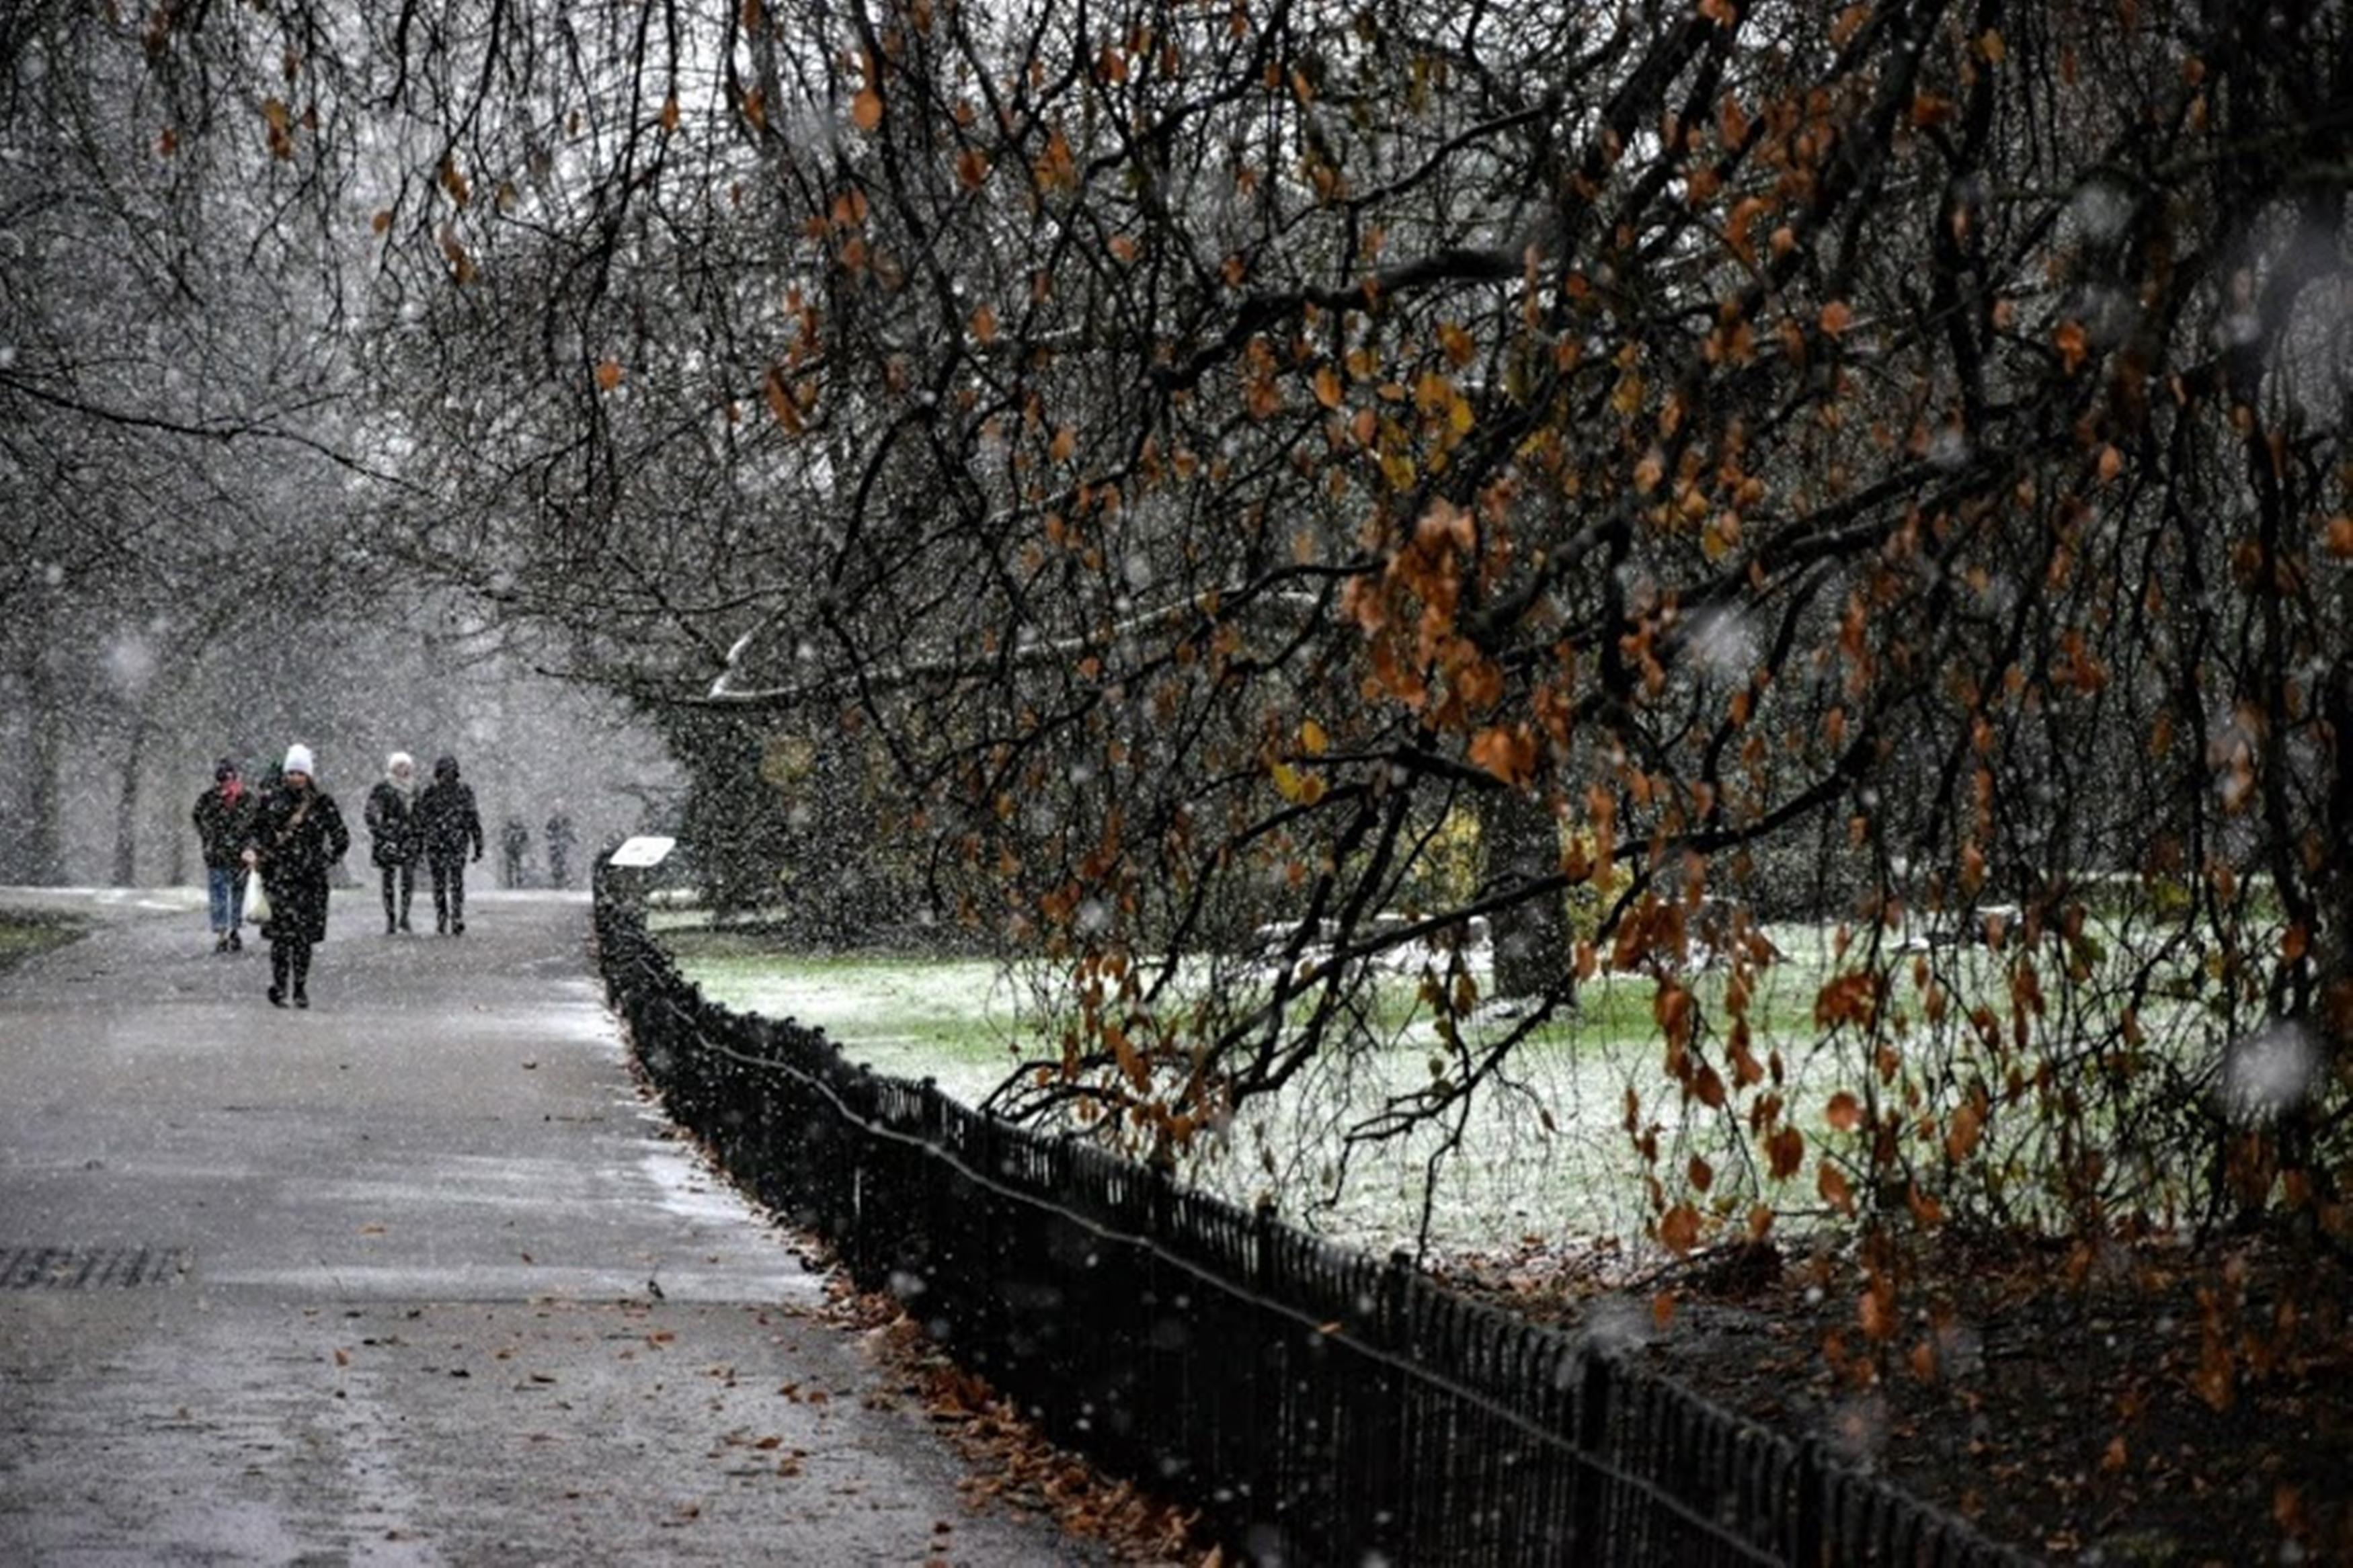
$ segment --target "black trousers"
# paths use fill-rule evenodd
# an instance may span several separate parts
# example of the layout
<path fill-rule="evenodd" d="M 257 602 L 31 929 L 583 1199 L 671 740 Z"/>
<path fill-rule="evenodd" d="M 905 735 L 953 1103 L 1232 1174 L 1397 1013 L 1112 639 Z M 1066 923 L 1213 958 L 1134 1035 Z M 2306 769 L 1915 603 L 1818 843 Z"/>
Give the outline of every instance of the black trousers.
<path fill-rule="evenodd" d="M 305 989 L 312 958 L 313 944 L 294 931 L 290 921 L 282 925 L 274 925 L 270 949 L 273 988 L 282 995 L 290 989 L 298 993 Z"/>
<path fill-rule="evenodd" d="M 436 855 L 428 857 L 437 927 L 440 931 L 462 930 L 463 921 L 465 860 L 462 855 L 448 858 Z"/>
<path fill-rule="evenodd" d="M 384 908 L 388 928 L 395 926 L 404 930 L 408 928 L 410 907 L 416 882 L 414 860 L 384 865 L 381 868 Z"/>

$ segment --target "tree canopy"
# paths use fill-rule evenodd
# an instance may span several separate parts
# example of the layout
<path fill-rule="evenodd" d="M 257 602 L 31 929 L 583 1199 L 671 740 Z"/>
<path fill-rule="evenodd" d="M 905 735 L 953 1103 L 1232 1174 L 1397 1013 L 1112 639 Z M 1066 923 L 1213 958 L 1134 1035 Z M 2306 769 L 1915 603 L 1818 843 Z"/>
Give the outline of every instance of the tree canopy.
<path fill-rule="evenodd" d="M 1371 954 L 1493 924 L 1509 1020 L 1463 1027 L 1492 998 L 1445 960 L 1424 984 L 1451 1059 L 1385 1117 L 1442 1115 L 1606 969 L 1652 973 L 1667 1104 L 1725 1131 L 1746 1174 L 1693 1164 L 1655 1188 L 1658 1235 L 1678 1247 L 1788 1206 L 2033 1215 L 2087 1225 L 2282 1205 L 2346 1237 L 2353 1097 L 2353 473 L 2348 185 L 2353 179 L 2353 22 L 2327 0 L 1897 0 L 1823 8 L 1732 0 L 1528 8 L 1447 0 L 1278 5 L 615 0 L 533 14 L 463 0 L 410 0 L 358 22 L 296 0 L 162 8 L 82 42 L 146 114 L 167 188 L 198 141 L 333 292 L 376 399 L 359 443 L 400 457 L 405 487 L 382 498 L 410 562 L 559 641 L 574 668 L 691 724 L 732 722 L 823 755 L 831 787 L 922 853 L 939 910 L 1054 957 L 1070 981 L 1071 1025 L 1006 1095 L 1166 1155 L 1352 1037 Z M 1767 916 L 1839 926 L 1810 1038 L 1847 1066 L 1828 1106 L 1790 1104 L 1784 1055 L 1751 1022 Z M 1999 959 L 1989 992 L 1901 939 L 1922 921 L 1972 930 Z M 1229 984 L 1253 931 L 1291 931 L 1271 984 Z M 1632 1104 L 1627 1131 L 1664 1173 L 1656 1109 Z M 2023 1209 L 1997 1167 L 2029 1156 L 2046 1180 Z M 20 93 L 40 58 L 24 30 L 0 43 Z M 1703 989 L 1684 960 L 1704 935 L 1730 977 Z"/>

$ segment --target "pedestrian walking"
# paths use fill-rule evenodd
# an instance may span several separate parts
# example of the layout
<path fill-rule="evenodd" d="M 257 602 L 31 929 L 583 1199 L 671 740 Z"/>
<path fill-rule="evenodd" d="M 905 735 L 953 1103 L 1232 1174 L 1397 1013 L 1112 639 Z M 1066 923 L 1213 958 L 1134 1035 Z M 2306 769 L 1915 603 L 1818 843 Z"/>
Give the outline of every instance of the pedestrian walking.
<path fill-rule="evenodd" d="M 267 995 L 273 1005 L 308 1007 L 307 982 L 314 947 L 326 939 L 329 897 L 328 871 L 349 850 L 349 835 L 335 800 L 318 785 L 311 749 L 296 742 L 285 753 L 280 786 L 263 796 L 256 811 L 244 858 L 259 871 L 271 912 L 261 929 L 270 942 L 272 978 Z"/>
<path fill-rule="evenodd" d="M 372 789 L 364 808 L 364 821 L 372 838 L 371 859 L 380 868 L 386 934 L 410 931 L 410 907 L 414 890 L 416 865 L 425 850 L 418 808 L 418 790 L 414 760 L 407 752 L 396 751 L 388 754 L 385 775 Z"/>
<path fill-rule="evenodd" d="M 246 784 L 234 759 L 224 756 L 216 763 L 213 786 L 197 797 L 193 815 L 206 868 L 210 924 L 217 953 L 239 951 L 248 870 L 241 858 L 259 797 Z"/>
<path fill-rule="evenodd" d="M 419 797 L 418 809 L 435 903 L 437 932 L 460 936 L 464 931 L 464 871 L 469 857 L 479 863 L 483 851 L 483 831 L 471 786 L 461 782 L 456 758 L 445 755 L 434 763 L 434 781 Z"/>
<path fill-rule="evenodd" d="M 502 885 L 509 889 L 521 888 L 524 883 L 524 868 L 532 836 L 530 826 L 521 817 L 509 817 L 503 825 L 501 836 L 502 858 L 501 865 Z"/>
<path fill-rule="evenodd" d="M 569 885 L 569 858 L 576 839 L 576 834 L 571 818 L 560 804 L 545 826 L 548 848 L 549 877 L 551 886 L 566 889 Z"/>

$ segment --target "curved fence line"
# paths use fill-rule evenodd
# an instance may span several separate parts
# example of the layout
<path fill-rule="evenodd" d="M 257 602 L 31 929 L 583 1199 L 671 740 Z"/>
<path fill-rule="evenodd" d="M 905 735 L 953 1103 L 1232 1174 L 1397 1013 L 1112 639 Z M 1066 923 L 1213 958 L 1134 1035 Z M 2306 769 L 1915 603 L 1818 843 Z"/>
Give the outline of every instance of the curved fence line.
<path fill-rule="evenodd" d="M 934 1089 L 851 1064 L 818 1032 L 712 1005 L 691 985 L 600 872 L 596 920 L 602 974 L 638 1058 L 675 1119 L 703 1139 L 730 1176 L 795 1223 L 826 1237 L 861 1288 L 890 1289 L 949 1353 L 1029 1412 L 1058 1439 L 1156 1494 L 1197 1507 L 1225 1541 L 1261 1563 L 1370 1564 L 2015 1564 L 2030 1561 L 1956 1518 L 1593 1344 L 1451 1292 L 1398 1258 L 1383 1262 L 1173 1183 L 1163 1172 L 983 1115 Z"/>

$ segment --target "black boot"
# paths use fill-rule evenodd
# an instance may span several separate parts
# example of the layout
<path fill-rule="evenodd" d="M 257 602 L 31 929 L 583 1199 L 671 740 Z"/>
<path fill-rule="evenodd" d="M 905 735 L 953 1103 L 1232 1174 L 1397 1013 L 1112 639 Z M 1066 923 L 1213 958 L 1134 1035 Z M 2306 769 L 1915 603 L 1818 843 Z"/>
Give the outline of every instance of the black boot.
<path fill-rule="evenodd" d="M 271 955 L 272 981 L 267 994 L 271 1005 L 285 1006 L 286 988 L 290 960 L 282 947 L 273 945 Z"/>

